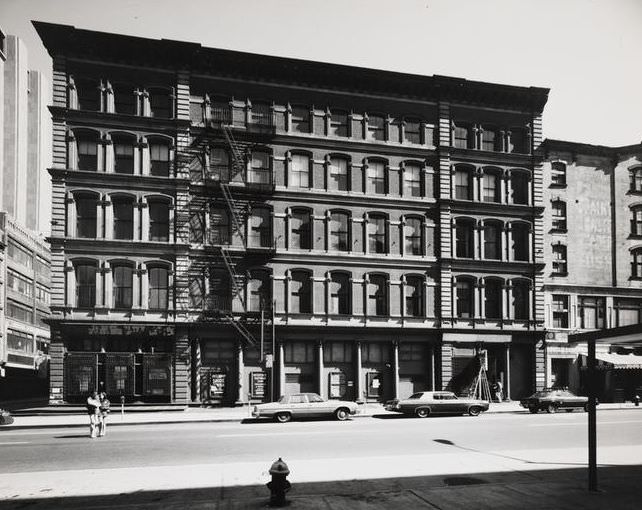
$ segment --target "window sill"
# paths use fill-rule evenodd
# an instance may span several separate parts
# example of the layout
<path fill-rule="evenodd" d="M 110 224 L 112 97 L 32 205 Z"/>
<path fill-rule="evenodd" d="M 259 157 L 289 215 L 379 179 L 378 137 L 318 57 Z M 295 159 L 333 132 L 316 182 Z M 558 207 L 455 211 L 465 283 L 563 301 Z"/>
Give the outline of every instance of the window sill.
<path fill-rule="evenodd" d="M 568 276 L 568 272 L 553 272 L 549 275 L 552 277 L 564 277 Z"/>
<path fill-rule="evenodd" d="M 549 186 L 549 188 L 554 189 L 565 189 L 569 186 L 566 183 L 562 184 L 555 183 L 551 183 Z"/>
<path fill-rule="evenodd" d="M 564 228 L 565 229 L 557 228 L 551 228 L 549 231 L 549 233 L 556 234 L 563 234 L 568 233 L 568 229 Z"/>

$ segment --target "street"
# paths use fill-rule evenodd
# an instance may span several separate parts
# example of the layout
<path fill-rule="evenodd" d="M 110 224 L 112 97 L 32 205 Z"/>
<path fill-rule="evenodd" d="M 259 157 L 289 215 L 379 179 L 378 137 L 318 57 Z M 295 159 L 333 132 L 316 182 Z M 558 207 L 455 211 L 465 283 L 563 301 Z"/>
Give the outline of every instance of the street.
<path fill-rule="evenodd" d="M 587 413 L 576 412 L 567 414 L 488 414 L 473 418 L 466 416 L 419 419 L 397 416 L 358 418 L 346 422 L 326 421 L 307 421 L 282 424 L 264 422 L 145 425 L 110 427 L 105 438 L 89 439 L 85 427 L 21 430 L 0 430 L 0 499 L 44 498 L 71 496 L 107 495 L 143 491 L 262 485 L 269 479 L 268 471 L 272 462 L 280 456 L 289 464 L 292 483 L 381 478 L 499 473 L 528 475 L 529 471 L 581 468 L 586 465 Z M 598 461 L 601 466 L 639 465 L 642 456 L 642 414 L 634 411 L 598 412 Z"/>

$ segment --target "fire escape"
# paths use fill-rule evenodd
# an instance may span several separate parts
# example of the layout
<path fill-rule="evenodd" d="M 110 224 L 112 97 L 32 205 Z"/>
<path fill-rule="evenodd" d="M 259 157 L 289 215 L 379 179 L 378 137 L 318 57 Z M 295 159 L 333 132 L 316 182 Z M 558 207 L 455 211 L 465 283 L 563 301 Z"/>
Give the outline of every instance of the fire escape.
<path fill-rule="evenodd" d="M 240 137 L 236 138 L 234 132 L 238 125 L 233 124 L 234 115 L 231 106 L 227 111 L 218 109 L 206 116 L 204 128 L 194 138 L 186 153 L 191 160 L 200 159 L 202 189 L 191 193 L 190 209 L 202 211 L 203 219 L 208 215 L 210 206 L 224 208 L 229 218 L 230 236 L 215 235 L 211 228 L 206 230 L 202 241 L 206 256 L 204 260 L 192 263 L 192 272 L 202 272 L 206 281 L 202 319 L 214 323 L 223 322 L 231 325 L 248 346 L 259 347 L 258 336 L 266 340 L 261 328 L 269 336 L 271 328 L 265 327 L 264 319 L 269 319 L 271 310 L 271 299 L 261 299 L 262 311 L 250 310 L 245 293 L 249 268 L 263 265 L 274 253 L 274 244 L 271 232 L 268 240 L 261 238 L 260 243 L 251 242 L 246 228 L 253 208 L 269 199 L 274 189 L 272 171 L 256 173 L 247 165 L 255 144 L 267 144 L 273 132 L 272 114 L 252 117 L 255 122 L 243 125 L 238 131 Z M 230 298 L 211 294 L 211 272 L 214 268 L 227 274 Z M 226 167 L 216 168 L 210 163 L 209 152 L 213 146 L 224 147 L 229 157 Z"/>

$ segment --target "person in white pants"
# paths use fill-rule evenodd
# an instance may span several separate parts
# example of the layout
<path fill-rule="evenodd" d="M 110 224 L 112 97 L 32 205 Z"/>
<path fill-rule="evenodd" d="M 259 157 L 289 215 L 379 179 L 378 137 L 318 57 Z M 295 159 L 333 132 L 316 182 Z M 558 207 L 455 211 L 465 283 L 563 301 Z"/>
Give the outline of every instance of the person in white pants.
<path fill-rule="evenodd" d="M 100 405 L 100 401 L 98 395 L 95 390 L 87 399 L 87 411 L 89 416 L 90 426 L 90 437 L 95 438 L 97 433 L 97 429 L 99 417 L 98 417 Z"/>
<path fill-rule="evenodd" d="M 101 437 L 105 436 L 106 432 L 106 421 L 108 414 L 110 411 L 110 403 L 105 392 L 103 392 L 99 395 L 100 399 L 99 402 L 100 402 L 98 414 L 98 435 Z"/>

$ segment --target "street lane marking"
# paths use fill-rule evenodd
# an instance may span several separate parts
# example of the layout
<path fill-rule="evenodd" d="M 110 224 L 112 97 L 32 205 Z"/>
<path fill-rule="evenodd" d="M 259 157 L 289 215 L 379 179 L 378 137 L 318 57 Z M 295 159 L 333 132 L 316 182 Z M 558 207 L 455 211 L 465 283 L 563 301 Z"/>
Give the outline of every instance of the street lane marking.
<path fill-rule="evenodd" d="M 578 422 L 566 423 L 554 422 L 552 423 L 530 424 L 527 426 L 531 427 L 564 426 L 564 425 L 569 426 L 573 426 L 577 425 L 586 426 L 586 422 Z M 601 422 L 597 422 L 597 425 L 612 425 L 630 423 L 642 423 L 642 420 L 624 420 L 622 421 L 611 421 L 609 422 L 605 421 Z"/>
<path fill-rule="evenodd" d="M 270 436 L 280 436 L 303 435 L 328 435 L 328 433 L 325 429 L 324 431 L 319 431 L 277 432 L 253 433 L 220 434 L 214 436 L 220 438 L 241 437 L 247 437 Z M 362 434 L 363 430 L 356 431 L 352 431 L 350 432 Z"/>
<path fill-rule="evenodd" d="M 6 445 L 23 444 L 29 444 L 29 442 L 23 441 L 20 441 L 16 442 L 0 442 L 0 445 Z"/>

